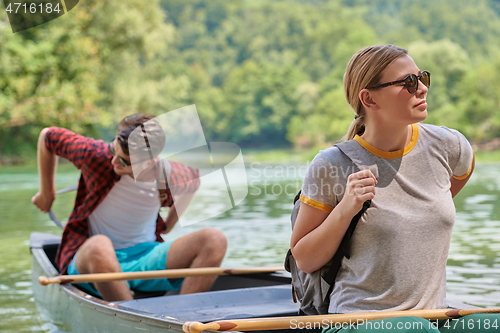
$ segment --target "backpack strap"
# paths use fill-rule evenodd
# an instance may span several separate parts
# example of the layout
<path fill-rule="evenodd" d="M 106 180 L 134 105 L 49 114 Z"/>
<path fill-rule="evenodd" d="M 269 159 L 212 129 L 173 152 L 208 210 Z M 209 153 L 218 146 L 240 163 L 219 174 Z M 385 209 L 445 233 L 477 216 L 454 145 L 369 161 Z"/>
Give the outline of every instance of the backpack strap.
<path fill-rule="evenodd" d="M 302 190 L 299 190 L 295 197 L 293 201 L 294 204 L 300 199 L 301 191 Z"/>
<path fill-rule="evenodd" d="M 364 213 L 369 207 L 371 203 L 371 200 L 368 200 L 363 203 L 362 209 L 353 217 L 349 226 L 343 238 L 339 247 L 331 260 L 331 265 L 329 269 L 326 274 L 322 276 L 324 280 L 328 282 L 330 286 L 326 297 L 329 297 L 333 290 L 335 280 L 339 270 L 341 266 L 341 263 L 344 257 L 350 260 L 350 250 L 351 238 L 359 220 Z"/>
<path fill-rule="evenodd" d="M 371 204 L 371 200 L 368 200 L 363 203 L 361 210 L 353 217 L 349 226 L 340 244 L 331 261 L 331 265 L 326 274 L 322 276 L 324 280 L 328 282 L 330 286 L 326 297 L 329 297 L 333 290 L 335 280 L 341 266 L 341 262 L 345 256 L 348 260 L 350 257 L 350 251 L 351 239 L 358 222 L 361 217 Z M 359 170 L 363 170 L 368 168 L 373 169 L 368 166 L 362 164 L 361 159 L 358 153 L 359 144 L 353 140 L 349 140 L 335 145 L 346 157 L 348 157 Z M 378 171 L 376 175 L 378 175 Z M 300 195 L 300 191 L 298 195 Z"/>

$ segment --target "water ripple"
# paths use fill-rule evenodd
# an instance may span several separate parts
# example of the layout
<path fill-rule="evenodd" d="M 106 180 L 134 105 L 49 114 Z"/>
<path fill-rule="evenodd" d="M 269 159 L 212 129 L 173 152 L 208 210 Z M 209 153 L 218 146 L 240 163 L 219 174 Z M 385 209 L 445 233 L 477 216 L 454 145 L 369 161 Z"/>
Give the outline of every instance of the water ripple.
<path fill-rule="evenodd" d="M 447 290 L 450 299 L 484 307 L 500 306 L 500 200 L 500 164 L 479 164 L 468 184 L 455 199 L 457 216 L 451 244 L 447 269 Z M 179 237 L 205 227 L 215 227 L 224 232 L 228 239 L 228 253 L 223 262 L 223 266 L 250 266 L 282 264 L 287 250 L 291 233 L 290 214 L 293 199 L 304 175 L 299 175 L 304 165 L 299 163 L 286 168 L 270 164 L 262 164 L 247 171 L 252 186 L 246 199 L 234 209 L 209 220 L 184 227 L 177 227 L 164 238 L 170 239 Z M 26 332 L 57 331 L 57 327 L 50 323 L 40 325 L 31 290 L 30 259 L 27 242 L 30 232 L 36 231 L 60 234 L 60 230 L 53 226 L 46 215 L 40 213 L 28 203 L 38 186 L 38 176 L 34 173 L 20 173 L 11 175 L 0 174 L 0 251 L 2 255 L 0 259 L 0 332 Z M 60 218 L 65 218 L 69 213 L 74 195 L 59 196 L 54 207 Z M 58 176 L 58 189 L 77 183 L 78 173 L 63 173 Z"/>

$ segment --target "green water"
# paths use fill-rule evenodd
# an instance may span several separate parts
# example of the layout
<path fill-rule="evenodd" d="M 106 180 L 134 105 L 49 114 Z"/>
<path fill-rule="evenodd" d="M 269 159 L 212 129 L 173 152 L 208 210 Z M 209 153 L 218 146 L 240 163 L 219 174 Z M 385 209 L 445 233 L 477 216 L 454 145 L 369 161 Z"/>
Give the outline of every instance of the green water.
<path fill-rule="evenodd" d="M 500 188 L 500 164 L 478 164 L 470 182 L 455 199 L 458 214 L 448 261 L 448 295 L 450 299 L 484 307 L 500 306 L 500 204 L 498 196 Z M 306 164 L 292 164 L 285 166 L 255 163 L 248 168 L 249 194 L 243 203 L 234 209 L 214 219 L 186 227 L 177 227 L 166 237 L 176 237 L 207 226 L 216 227 L 225 233 L 229 241 L 228 255 L 222 265 L 231 266 L 281 264 L 287 249 L 290 232 L 289 216 L 292 200 L 306 169 Z M 28 246 L 29 234 L 34 231 L 60 234 L 60 230 L 50 221 L 47 215 L 39 212 L 29 201 L 38 188 L 38 179 L 35 168 L 0 168 L 0 275 L 0 332 L 38 332 L 49 331 L 53 326 L 49 323 L 43 323 L 39 321 L 31 290 L 30 273 L 31 261 Z M 64 166 L 58 171 L 57 188 L 63 188 L 77 183 L 78 173 L 69 166 Z M 58 196 L 54 208 L 59 217 L 68 216 L 75 192 Z"/>

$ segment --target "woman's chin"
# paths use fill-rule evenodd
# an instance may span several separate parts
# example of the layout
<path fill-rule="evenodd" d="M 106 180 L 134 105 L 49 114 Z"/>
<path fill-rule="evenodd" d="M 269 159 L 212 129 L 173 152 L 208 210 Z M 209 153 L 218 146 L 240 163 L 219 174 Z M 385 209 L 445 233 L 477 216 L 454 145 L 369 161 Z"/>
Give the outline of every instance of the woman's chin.
<path fill-rule="evenodd" d="M 414 119 L 415 117 L 417 121 L 418 122 L 422 121 L 426 119 L 428 115 L 427 109 L 426 109 L 424 110 L 423 110 L 414 115 Z"/>

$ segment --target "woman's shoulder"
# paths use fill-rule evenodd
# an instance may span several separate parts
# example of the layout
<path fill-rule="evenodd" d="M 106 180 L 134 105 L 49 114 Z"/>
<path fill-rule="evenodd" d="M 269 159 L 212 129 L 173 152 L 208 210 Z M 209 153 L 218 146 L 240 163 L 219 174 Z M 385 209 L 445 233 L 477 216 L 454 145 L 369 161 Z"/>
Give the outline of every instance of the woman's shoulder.
<path fill-rule="evenodd" d="M 442 136 L 452 136 L 450 137 L 456 136 L 456 133 L 461 133 L 455 129 L 444 126 L 442 126 L 430 124 L 419 123 L 418 126 L 420 131 L 424 133 L 427 133 Z"/>
<path fill-rule="evenodd" d="M 310 165 L 341 165 L 349 162 L 349 159 L 342 153 L 338 147 L 334 145 L 334 146 L 329 147 L 319 151 L 317 155 L 316 155 Z"/>
<path fill-rule="evenodd" d="M 429 139 L 435 139 L 436 142 L 444 142 L 455 143 L 459 140 L 465 139 L 465 136 L 457 130 L 443 126 L 434 125 L 430 124 L 418 123 L 420 133 L 419 137 L 424 140 Z"/>
<path fill-rule="evenodd" d="M 473 156 L 473 151 L 470 143 L 464 135 L 458 131 L 444 126 L 438 126 L 426 124 L 419 124 L 419 128 L 422 133 L 419 137 L 419 141 L 423 143 L 422 147 L 424 147 L 428 151 L 435 151 L 442 155 L 448 156 L 449 163 L 453 170 L 457 171 L 457 175 L 463 175 L 470 167 Z"/>
<path fill-rule="evenodd" d="M 356 171 L 356 169 L 351 160 L 337 146 L 333 146 L 322 150 L 317 154 L 308 167 L 307 177 L 314 179 L 324 178 L 324 182 L 330 182 L 335 183 L 345 178 L 350 174 Z"/>

